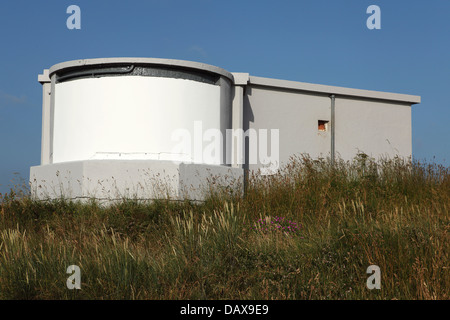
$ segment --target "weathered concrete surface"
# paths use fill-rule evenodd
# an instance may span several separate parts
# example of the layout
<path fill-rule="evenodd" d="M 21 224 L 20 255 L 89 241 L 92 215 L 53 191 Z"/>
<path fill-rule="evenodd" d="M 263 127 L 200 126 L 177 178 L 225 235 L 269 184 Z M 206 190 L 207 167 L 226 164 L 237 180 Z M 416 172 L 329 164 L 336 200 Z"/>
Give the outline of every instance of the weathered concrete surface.
<path fill-rule="evenodd" d="M 111 201 L 125 198 L 142 200 L 163 199 L 181 200 L 186 199 L 203 201 L 210 187 L 219 189 L 223 187 L 231 188 L 238 192 L 242 192 L 243 169 L 215 165 L 207 165 L 157 160 L 86 160 L 31 167 L 30 172 L 31 191 L 33 199 L 45 200 L 58 198 L 73 199 L 92 199 Z"/>

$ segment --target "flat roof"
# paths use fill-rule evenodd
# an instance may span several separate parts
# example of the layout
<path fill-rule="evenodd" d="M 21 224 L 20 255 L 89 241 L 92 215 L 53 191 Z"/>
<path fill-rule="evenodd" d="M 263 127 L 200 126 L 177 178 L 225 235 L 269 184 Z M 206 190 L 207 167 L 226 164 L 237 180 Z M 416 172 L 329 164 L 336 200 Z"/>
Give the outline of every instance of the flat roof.
<path fill-rule="evenodd" d="M 252 76 L 250 75 L 248 79 L 248 84 L 251 84 L 276 88 L 280 88 L 294 90 L 313 92 L 345 96 L 365 98 L 393 101 L 401 102 L 411 104 L 418 104 L 422 101 L 420 96 L 395 93 L 366 90 L 349 88 L 315 84 L 293 81 L 284 80 L 260 77 Z"/>
<path fill-rule="evenodd" d="M 293 81 L 269 78 L 253 76 L 242 73 L 231 73 L 221 68 L 215 66 L 197 62 L 181 60 L 154 58 L 145 58 L 120 57 L 116 58 L 100 58 L 75 60 L 59 63 L 52 66 L 49 70 L 49 76 L 59 71 L 70 69 L 103 65 L 126 64 L 143 64 L 169 66 L 204 71 L 221 75 L 229 79 L 239 85 L 245 84 L 245 80 L 250 84 L 285 89 L 312 92 L 362 98 L 364 98 L 393 101 L 411 104 L 417 104 L 421 102 L 420 96 L 386 92 L 341 87 L 324 85 Z"/>

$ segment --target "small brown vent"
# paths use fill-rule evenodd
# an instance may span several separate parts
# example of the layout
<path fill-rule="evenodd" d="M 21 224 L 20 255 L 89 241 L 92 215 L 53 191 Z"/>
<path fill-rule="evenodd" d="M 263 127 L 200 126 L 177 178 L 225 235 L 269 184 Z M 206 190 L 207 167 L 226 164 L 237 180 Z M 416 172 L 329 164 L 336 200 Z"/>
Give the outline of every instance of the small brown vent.
<path fill-rule="evenodd" d="M 318 120 L 318 130 L 321 131 L 327 131 L 328 129 L 328 125 L 329 121 L 323 120 Z"/>

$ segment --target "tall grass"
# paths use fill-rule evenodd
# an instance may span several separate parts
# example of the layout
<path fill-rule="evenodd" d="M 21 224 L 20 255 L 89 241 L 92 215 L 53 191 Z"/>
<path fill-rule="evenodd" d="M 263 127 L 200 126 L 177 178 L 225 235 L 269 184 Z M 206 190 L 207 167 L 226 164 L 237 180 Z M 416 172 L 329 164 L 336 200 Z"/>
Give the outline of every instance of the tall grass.
<path fill-rule="evenodd" d="M 377 161 L 361 155 L 352 162 L 337 161 L 333 167 L 328 159 L 314 160 L 306 156 L 296 157 L 276 175 L 265 176 L 249 173 L 245 195 L 212 192 L 204 203 L 160 201 L 145 203 L 129 200 L 106 207 L 95 202 L 79 203 L 63 200 L 48 202 L 33 201 L 25 193 L 2 195 L 0 207 L 0 299 L 449 299 L 450 277 L 448 266 L 449 258 L 449 227 L 450 181 L 449 168 L 439 165 L 393 159 Z M 82 290 L 69 290 L 66 286 L 68 265 L 78 265 L 81 269 Z M 381 290 L 368 290 L 366 268 L 374 264 L 381 268 Z M 298 226 L 295 232 L 287 232 L 289 226 Z"/>

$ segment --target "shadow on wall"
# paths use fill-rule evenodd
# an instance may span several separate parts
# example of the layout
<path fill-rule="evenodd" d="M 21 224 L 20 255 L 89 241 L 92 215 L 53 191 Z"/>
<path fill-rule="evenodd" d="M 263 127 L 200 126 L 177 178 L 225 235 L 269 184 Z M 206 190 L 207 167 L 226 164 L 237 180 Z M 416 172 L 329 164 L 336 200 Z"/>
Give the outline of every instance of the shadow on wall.
<path fill-rule="evenodd" d="M 247 97 L 252 95 L 252 90 L 250 86 L 246 86 L 245 89 L 243 100 L 243 128 L 244 132 L 248 131 L 250 127 L 250 122 L 254 123 L 255 122 L 254 115 L 250 101 L 251 100 Z M 244 140 L 245 156 L 245 164 L 243 165 L 243 169 L 248 173 L 250 160 L 249 156 L 250 152 L 249 144 L 250 145 L 248 136 L 245 136 Z"/>

